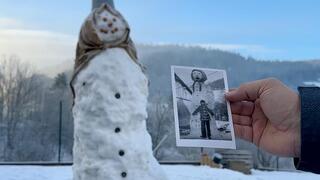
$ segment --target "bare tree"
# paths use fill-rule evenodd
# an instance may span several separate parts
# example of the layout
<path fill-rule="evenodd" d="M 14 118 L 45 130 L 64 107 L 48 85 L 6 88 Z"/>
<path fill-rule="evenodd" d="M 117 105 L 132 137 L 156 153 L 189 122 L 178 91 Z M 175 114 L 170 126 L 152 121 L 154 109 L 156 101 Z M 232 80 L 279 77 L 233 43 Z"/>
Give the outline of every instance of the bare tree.
<path fill-rule="evenodd" d="M 37 92 L 38 85 L 35 77 L 33 73 L 33 68 L 28 64 L 21 62 L 17 56 L 11 56 L 9 57 L 3 56 L 0 61 L 0 70 L 1 74 L 0 83 L 0 115 L 1 121 L 6 128 L 5 138 L 5 150 L 4 148 L 5 157 L 10 157 L 10 154 L 6 154 L 10 152 L 14 149 L 14 141 L 16 134 L 16 130 L 19 123 L 23 120 L 27 118 L 38 108 L 36 100 Z"/>
<path fill-rule="evenodd" d="M 148 112 L 149 116 L 147 122 L 147 124 L 148 130 L 151 135 L 154 148 L 166 134 L 170 134 L 173 128 L 173 122 L 171 122 L 171 118 L 172 113 L 169 102 L 171 102 L 170 101 L 162 96 L 158 95 L 160 96 L 155 96 L 155 97 L 150 103 L 148 108 Z M 154 153 L 157 158 L 158 152 L 158 150 Z"/>
<path fill-rule="evenodd" d="M 4 94 L 3 89 L 0 85 L 0 125 L 3 124 L 4 106 Z M 2 83 L 4 76 L 3 78 L 3 73 L 0 68 L 0 84 L 1 86 L 1 81 Z"/>

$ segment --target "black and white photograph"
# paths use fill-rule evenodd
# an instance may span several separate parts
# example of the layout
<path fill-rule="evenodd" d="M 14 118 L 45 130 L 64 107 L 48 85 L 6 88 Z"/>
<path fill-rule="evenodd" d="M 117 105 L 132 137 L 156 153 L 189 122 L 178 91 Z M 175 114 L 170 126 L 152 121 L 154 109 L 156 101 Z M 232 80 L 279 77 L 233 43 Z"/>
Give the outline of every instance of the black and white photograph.
<path fill-rule="evenodd" d="M 228 91 L 228 87 L 226 73 L 224 70 L 200 68 L 195 67 L 171 66 L 172 86 L 174 110 L 175 121 L 176 139 L 177 146 L 192 147 L 202 147 L 225 148 L 235 149 L 235 142 L 230 105 L 225 99 L 224 93 Z"/>

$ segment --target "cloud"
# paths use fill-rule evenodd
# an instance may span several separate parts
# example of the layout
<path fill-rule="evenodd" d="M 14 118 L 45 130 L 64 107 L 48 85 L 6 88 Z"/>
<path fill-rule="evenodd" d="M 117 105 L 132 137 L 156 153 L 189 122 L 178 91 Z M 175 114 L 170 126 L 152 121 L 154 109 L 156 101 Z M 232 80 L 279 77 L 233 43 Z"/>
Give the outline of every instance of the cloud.
<path fill-rule="evenodd" d="M 23 23 L 15 19 L 9 18 L 0 18 L 0 28 L 12 28 L 21 27 Z"/>
<path fill-rule="evenodd" d="M 22 61 L 27 61 L 39 68 L 41 68 L 56 65 L 66 60 L 74 58 L 74 54 L 76 45 L 77 38 L 75 36 L 57 32 L 51 31 L 24 28 L 24 25 L 13 19 L 0 18 L 0 55 L 16 55 L 20 57 Z"/>

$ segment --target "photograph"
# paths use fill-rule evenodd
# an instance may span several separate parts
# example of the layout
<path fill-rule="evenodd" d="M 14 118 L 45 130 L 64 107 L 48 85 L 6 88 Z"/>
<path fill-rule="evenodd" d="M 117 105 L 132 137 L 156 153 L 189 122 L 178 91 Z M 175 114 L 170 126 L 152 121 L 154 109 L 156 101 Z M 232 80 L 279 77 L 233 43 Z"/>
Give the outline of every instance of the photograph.
<path fill-rule="evenodd" d="M 203 147 L 222 148 L 235 149 L 235 141 L 230 104 L 225 99 L 224 93 L 228 91 L 227 79 L 225 70 L 201 68 L 195 67 L 175 66 L 171 66 L 172 89 L 176 137 L 176 142 L 177 146 L 190 147 Z"/>

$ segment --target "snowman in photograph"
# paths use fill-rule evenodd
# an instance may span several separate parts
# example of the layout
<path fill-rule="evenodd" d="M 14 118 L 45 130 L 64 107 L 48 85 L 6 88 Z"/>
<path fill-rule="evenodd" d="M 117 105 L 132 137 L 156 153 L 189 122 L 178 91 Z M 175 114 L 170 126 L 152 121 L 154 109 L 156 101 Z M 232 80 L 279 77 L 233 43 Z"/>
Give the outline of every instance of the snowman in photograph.
<path fill-rule="evenodd" d="M 214 106 L 213 101 L 209 101 L 207 100 L 214 99 L 215 99 L 214 92 L 213 94 L 212 90 L 209 85 L 205 83 L 208 79 L 206 74 L 203 70 L 197 69 L 193 69 L 191 72 L 191 78 L 193 82 L 192 87 L 192 98 L 191 96 L 192 107 L 193 111 L 199 107 L 201 101 L 205 101 L 207 106 L 209 106 L 212 110 Z M 191 132 L 198 135 L 201 134 L 201 124 L 200 115 L 196 116 L 193 116 L 191 120 Z M 212 129 L 210 128 L 212 132 L 211 132 L 214 136 L 216 133 L 216 128 L 217 130 L 215 118 L 209 112 L 210 118 L 210 122 Z"/>
<path fill-rule="evenodd" d="M 112 180 L 121 179 L 140 180 L 144 179 L 153 180 L 165 180 L 166 176 L 157 161 L 153 156 L 151 138 L 146 129 L 148 85 L 148 81 L 143 71 L 142 67 L 137 61 L 136 49 L 129 36 L 129 27 L 127 23 L 120 13 L 108 5 L 104 4 L 98 8 L 94 9 L 85 21 L 81 29 L 79 40 L 77 47 L 76 58 L 73 76 L 70 84 L 74 97 L 73 115 L 74 117 L 74 144 L 73 153 L 74 163 L 73 168 L 74 180 Z"/>
<path fill-rule="evenodd" d="M 193 110 L 196 109 L 200 102 L 200 101 L 205 99 L 204 94 L 205 96 L 204 91 L 206 91 L 205 84 L 204 84 L 207 79 L 207 77 L 204 71 L 197 69 L 193 69 L 191 72 L 191 78 L 193 82 L 191 89 L 192 89 L 192 95 L 191 99 L 192 103 L 192 108 Z M 197 116 L 193 116 L 191 120 L 191 132 L 198 134 L 200 133 L 201 124 L 200 120 Z"/>

